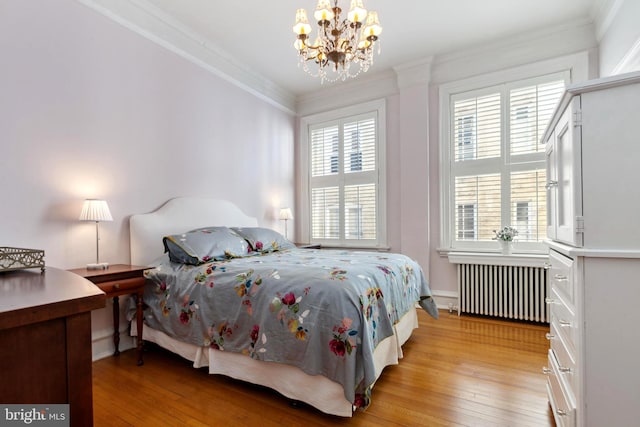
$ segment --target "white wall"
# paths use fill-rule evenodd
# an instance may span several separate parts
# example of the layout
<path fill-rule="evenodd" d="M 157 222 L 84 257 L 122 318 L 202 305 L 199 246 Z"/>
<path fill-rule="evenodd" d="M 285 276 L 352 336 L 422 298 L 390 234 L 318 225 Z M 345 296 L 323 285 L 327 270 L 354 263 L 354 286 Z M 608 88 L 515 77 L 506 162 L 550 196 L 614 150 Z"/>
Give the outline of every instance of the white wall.
<path fill-rule="evenodd" d="M 611 2 L 613 5 L 601 19 L 598 25 L 600 56 L 600 76 L 605 76 L 638 70 L 640 70 L 640 0 L 616 0 Z"/>
<path fill-rule="evenodd" d="M 46 265 L 63 269 L 82 266 L 95 260 L 95 225 L 77 221 L 84 198 L 105 198 L 108 202 L 115 221 L 101 224 L 101 260 L 116 263 L 129 263 L 128 216 L 152 210 L 171 197 L 189 195 L 229 198 L 265 226 L 281 229 L 277 214 L 280 207 L 294 205 L 294 117 L 129 30 L 74 0 L 2 2 L 0 9 L 0 161 L 0 245 L 44 249 Z M 111 314 L 109 301 L 106 309 L 93 312 L 94 357 L 110 353 Z"/>

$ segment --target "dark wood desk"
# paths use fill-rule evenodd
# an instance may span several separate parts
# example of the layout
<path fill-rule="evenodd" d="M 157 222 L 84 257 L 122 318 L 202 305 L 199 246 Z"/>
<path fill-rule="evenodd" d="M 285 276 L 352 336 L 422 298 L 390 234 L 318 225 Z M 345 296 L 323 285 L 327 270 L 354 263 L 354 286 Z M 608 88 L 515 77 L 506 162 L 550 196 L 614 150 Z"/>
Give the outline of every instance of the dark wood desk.
<path fill-rule="evenodd" d="M 105 294 L 89 281 L 77 275 L 48 266 L 45 272 L 26 270 L 0 273 L 0 379 L 0 402 L 8 404 L 70 404 L 70 426 L 93 426 L 92 384 L 91 311 L 105 306 Z"/>

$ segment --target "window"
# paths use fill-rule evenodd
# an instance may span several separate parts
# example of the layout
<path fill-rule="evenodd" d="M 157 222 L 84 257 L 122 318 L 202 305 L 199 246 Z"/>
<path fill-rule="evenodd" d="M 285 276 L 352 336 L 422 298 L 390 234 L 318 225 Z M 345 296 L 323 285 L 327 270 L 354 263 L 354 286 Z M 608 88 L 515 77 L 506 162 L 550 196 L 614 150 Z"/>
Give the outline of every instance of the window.
<path fill-rule="evenodd" d="M 510 224 L 519 231 L 517 241 L 526 249 L 541 250 L 546 231 L 546 208 L 544 143 L 540 140 L 555 107 L 564 90 L 567 74 L 560 73 L 546 76 L 447 94 L 448 116 L 445 122 L 448 128 L 442 147 L 444 153 L 443 190 L 447 194 L 443 203 L 443 242 L 448 248 L 466 250 L 482 250 L 495 247 L 493 231 Z"/>
<path fill-rule="evenodd" d="M 305 203 L 308 207 L 307 224 L 303 224 L 303 238 L 307 241 L 332 246 L 377 247 L 385 245 L 386 235 L 384 224 L 385 201 L 383 159 L 380 154 L 384 152 L 384 126 L 380 119 L 384 114 L 384 102 L 380 101 L 329 113 L 303 118 L 301 130 L 304 156 L 302 163 L 305 177 L 306 199 Z"/>

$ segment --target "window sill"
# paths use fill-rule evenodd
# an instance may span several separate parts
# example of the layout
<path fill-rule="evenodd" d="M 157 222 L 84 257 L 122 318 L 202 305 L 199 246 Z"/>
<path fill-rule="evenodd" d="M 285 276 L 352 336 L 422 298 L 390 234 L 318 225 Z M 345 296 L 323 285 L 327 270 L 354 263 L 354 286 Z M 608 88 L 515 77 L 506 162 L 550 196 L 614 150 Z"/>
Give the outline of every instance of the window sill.
<path fill-rule="evenodd" d="M 442 256 L 446 256 L 451 264 L 471 264 L 494 265 L 519 266 L 536 267 L 545 267 L 545 263 L 548 262 L 548 255 L 539 253 L 518 253 L 507 255 L 502 254 L 498 252 L 472 252 L 439 250 Z"/>

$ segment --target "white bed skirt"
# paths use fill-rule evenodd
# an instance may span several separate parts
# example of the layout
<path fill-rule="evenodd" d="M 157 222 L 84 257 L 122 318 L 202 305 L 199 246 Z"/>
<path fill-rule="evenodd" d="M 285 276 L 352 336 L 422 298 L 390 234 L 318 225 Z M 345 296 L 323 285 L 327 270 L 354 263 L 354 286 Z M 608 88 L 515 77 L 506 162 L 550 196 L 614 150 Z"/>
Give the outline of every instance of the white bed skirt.
<path fill-rule="evenodd" d="M 209 373 L 225 375 L 243 381 L 268 387 L 277 391 L 288 398 L 304 402 L 326 413 L 344 417 L 351 417 L 353 413 L 352 403 L 345 399 L 343 386 L 321 375 L 308 375 L 295 366 L 256 360 L 241 354 L 216 350 L 209 347 L 203 347 L 181 342 L 159 331 L 143 325 L 143 334 L 144 340 L 150 341 L 193 362 L 194 369 L 209 366 Z M 379 377 L 384 367 L 395 364 L 403 357 L 401 346 L 409 339 L 413 330 L 419 326 L 415 307 L 402 317 L 395 327 L 395 334 L 379 343 L 374 352 L 374 361 L 376 369 L 376 378 Z M 130 328 L 132 336 L 136 335 L 135 319 Z"/>

